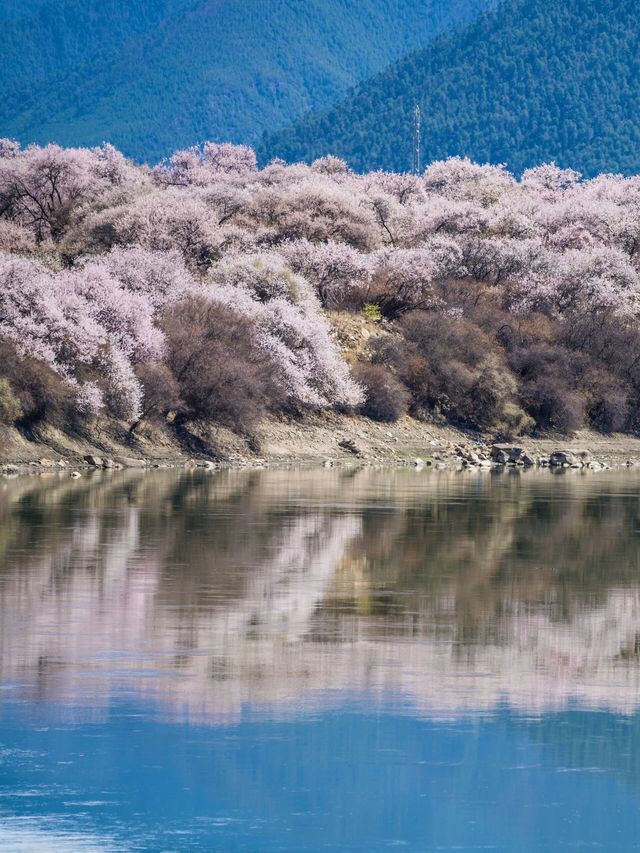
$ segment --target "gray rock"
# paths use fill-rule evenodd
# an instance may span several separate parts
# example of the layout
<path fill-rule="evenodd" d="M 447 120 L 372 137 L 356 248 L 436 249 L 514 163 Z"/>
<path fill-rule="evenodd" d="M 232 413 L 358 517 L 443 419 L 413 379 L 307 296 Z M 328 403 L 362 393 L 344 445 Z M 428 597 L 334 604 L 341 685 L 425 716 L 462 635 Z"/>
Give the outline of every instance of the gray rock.
<path fill-rule="evenodd" d="M 552 467 L 570 467 L 574 465 L 581 467 L 582 463 L 572 450 L 556 450 L 550 454 L 549 463 Z"/>
<path fill-rule="evenodd" d="M 101 457 L 99 457 L 89 454 L 84 456 L 84 461 L 89 465 L 96 468 L 101 468 L 103 465 L 103 461 Z"/>
<path fill-rule="evenodd" d="M 506 465 L 509 461 L 509 455 L 507 451 L 502 448 L 494 447 L 491 452 L 491 459 L 496 463 L 500 465 Z"/>
<path fill-rule="evenodd" d="M 523 457 L 528 453 L 523 447 L 500 444 L 491 446 L 491 459 L 499 464 L 517 463 L 523 461 Z"/>
<path fill-rule="evenodd" d="M 344 450 L 354 455 L 360 455 L 360 449 L 356 445 L 353 439 L 343 439 L 338 442 L 338 446 Z"/>
<path fill-rule="evenodd" d="M 143 468 L 148 466 L 147 460 L 121 456 L 117 456 L 119 457 L 114 457 L 114 462 L 122 467 L 127 468 Z"/>

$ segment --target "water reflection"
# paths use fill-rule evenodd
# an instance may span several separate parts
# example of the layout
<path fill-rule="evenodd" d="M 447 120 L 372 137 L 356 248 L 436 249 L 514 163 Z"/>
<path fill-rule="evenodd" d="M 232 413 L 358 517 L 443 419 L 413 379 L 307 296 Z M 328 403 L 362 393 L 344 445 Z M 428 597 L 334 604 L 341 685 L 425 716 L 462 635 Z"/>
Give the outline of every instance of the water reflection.
<path fill-rule="evenodd" d="M 51 702 L 99 720 L 117 698 L 130 697 L 154 703 L 160 718 L 225 723 L 240 720 L 247 707 L 281 717 L 338 705 L 346 693 L 396 705 L 423 716 L 450 718 L 508 707 L 531 714 L 574 707 L 633 712 L 640 702 L 640 478 L 634 474 L 501 475 L 358 470 L 290 472 L 119 472 L 71 481 L 64 476 L 0 481 L 0 681 L 7 695 L 32 707 Z"/>

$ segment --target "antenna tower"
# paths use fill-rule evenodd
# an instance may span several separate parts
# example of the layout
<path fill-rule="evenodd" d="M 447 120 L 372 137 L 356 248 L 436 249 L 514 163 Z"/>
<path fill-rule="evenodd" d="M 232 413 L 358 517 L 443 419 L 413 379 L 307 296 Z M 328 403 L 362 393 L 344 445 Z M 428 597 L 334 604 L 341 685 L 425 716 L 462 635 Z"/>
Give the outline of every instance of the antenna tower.
<path fill-rule="evenodd" d="M 422 172 L 421 165 L 421 108 L 417 103 L 413 110 L 413 153 L 412 172 L 414 175 L 418 175 Z"/>

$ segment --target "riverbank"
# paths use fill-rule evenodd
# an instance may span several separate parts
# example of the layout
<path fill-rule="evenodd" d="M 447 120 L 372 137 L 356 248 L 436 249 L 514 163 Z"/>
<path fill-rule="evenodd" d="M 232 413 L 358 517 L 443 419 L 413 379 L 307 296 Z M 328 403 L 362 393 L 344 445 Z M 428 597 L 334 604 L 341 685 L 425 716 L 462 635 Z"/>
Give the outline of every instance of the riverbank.
<path fill-rule="evenodd" d="M 443 467 L 488 467 L 494 464 L 546 464 L 554 452 L 580 451 L 585 455 L 579 460 L 594 468 L 640 466 L 640 439 L 625 434 L 601 435 L 583 430 L 572 437 L 552 436 L 518 439 L 510 444 L 526 451 L 519 460 L 495 453 L 493 436 L 465 432 L 446 426 L 404 418 L 393 424 L 380 424 L 364 418 L 322 413 L 299 420 L 283 419 L 265 421 L 252 441 L 225 428 L 197 424 L 179 432 L 165 427 L 146 425 L 133 435 L 122 425 L 112 422 L 97 425 L 90 433 L 72 436 L 49 427 L 36 435 L 26 436 L 15 429 L 0 428 L 0 467 L 5 471 L 81 470 L 98 467 L 238 467 L 274 465 L 409 465 Z"/>

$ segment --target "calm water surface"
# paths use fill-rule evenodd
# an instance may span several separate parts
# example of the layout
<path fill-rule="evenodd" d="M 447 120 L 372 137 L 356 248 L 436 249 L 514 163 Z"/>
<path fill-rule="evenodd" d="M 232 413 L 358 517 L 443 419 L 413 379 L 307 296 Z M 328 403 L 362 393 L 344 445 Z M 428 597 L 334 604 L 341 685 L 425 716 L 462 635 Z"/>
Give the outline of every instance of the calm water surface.
<path fill-rule="evenodd" d="M 0 851 L 319 851 L 448 850 L 536 851 L 640 849 L 640 478 L 637 474 L 388 472 L 326 470 L 302 472 L 126 472 L 82 477 L 0 479 Z"/>

